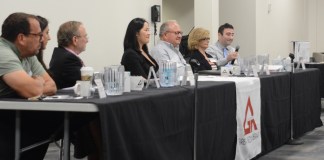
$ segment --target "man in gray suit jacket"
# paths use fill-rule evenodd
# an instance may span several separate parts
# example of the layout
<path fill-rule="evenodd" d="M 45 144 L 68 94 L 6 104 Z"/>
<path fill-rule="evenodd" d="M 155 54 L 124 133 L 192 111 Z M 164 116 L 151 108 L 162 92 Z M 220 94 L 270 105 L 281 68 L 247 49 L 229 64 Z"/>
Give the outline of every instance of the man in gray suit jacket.
<path fill-rule="evenodd" d="M 228 64 L 230 64 L 231 61 L 237 59 L 238 55 L 238 54 L 232 46 L 230 46 L 233 41 L 234 37 L 234 27 L 230 24 L 226 23 L 222 25 L 221 25 L 218 30 L 218 41 L 213 45 L 209 45 L 209 46 L 206 50 L 207 53 L 213 56 L 216 60 L 216 65 L 219 66 L 224 66 Z"/>

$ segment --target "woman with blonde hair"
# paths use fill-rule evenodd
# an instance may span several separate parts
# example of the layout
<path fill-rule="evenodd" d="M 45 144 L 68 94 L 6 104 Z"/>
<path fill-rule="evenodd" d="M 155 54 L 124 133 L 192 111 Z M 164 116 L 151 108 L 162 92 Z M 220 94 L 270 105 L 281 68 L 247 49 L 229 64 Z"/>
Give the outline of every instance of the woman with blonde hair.
<path fill-rule="evenodd" d="M 192 53 L 189 61 L 191 61 L 191 59 L 196 59 L 200 64 L 197 69 L 199 70 L 197 71 L 204 70 L 210 70 L 217 67 L 215 62 L 212 61 L 212 56 L 205 52 L 205 51 L 208 47 L 210 38 L 210 32 L 207 30 L 203 28 L 196 28 L 189 33 L 188 43 L 188 47 L 191 52 Z"/>

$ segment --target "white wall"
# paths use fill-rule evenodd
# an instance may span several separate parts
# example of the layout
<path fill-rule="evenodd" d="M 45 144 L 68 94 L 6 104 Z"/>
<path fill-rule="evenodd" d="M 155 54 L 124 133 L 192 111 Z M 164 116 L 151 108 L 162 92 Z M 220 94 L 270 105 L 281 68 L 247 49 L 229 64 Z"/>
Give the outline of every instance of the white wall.
<path fill-rule="evenodd" d="M 312 52 L 324 52 L 324 29 L 323 31 L 324 25 L 324 20 L 323 22 L 324 16 L 324 1 L 322 0 L 309 0 L 308 3 L 308 28 L 308 37 L 312 43 L 311 42 Z"/>
<path fill-rule="evenodd" d="M 324 21 L 322 20 L 324 17 L 324 0 L 250 0 L 246 1 L 224 0 L 220 0 L 220 25 L 226 22 L 233 23 L 235 30 L 235 39 L 234 44 L 241 44 L 240 55 L 244 56 L 256 54 L 262 54 L 266 53 L 270 54 L 270 58 L 274 58 L 278 56 L 287 57 L 292 48 L 290 42 L 294 40 L 309 41 L 311 42 L 311 52 L 318 51 L 324 51 L 324 29 Z"/>
<path fill-rule="evenodd" d="M 315 47 L 313 51 L 322 52 L 324 52 L 324 20 L 323 22 L 324 16 L 324 1 L 322 0 L 317 0 L 316 9 L 316 26 L 316 49 Z"/>
<path fill-rule="evenodd" d="M 316 51 L 324 51 L 324 12 L 324 0 L 249 0 L 245 1 L 227 0 L 179 0 L 175 1 L 171 0 L 122 0 L 113 2 L 97 0 L 89 1 L 67 0 L 49 0 L 42 3 L 37 0 L 20 1 L 18 0 L 2 0 L 0 7 L 0 24 L 10 14 L 14 12 L 25 12 L 45 16 L 50 22 L 50 32 L 52 39 L 49 43 L 45 52 L 45 62 L 49 62 L 52 54 L 53 48 L 57 46 L 56 39 L 56 33 L 59 25 L 68 20 L 75 20 L 82 21 L 86 26 L 90 39 L 86 51 L 81 54 L 87 66 L 93 66 L 97 70 L 112 64 L 119 64 L 123 51 L 123 40 L 126 28 L 130 20 L 136 17 L 141 17 L 147 19 L 150 23 L 150 7 L 154 5 L 161 5 L 162 11 L 162 21 L 169 19 L 176 19 L 180 24 L 185 34 L 194 26 L 199 26 L 204 27 L 210 30 L 213 36 L 211 42 L 215 42 L 218 26 L 226 22 L 233 24 L 235 28 L 235 39 L 233 45 L 239 44 L 241 47 L 240 54 L 244 56 L 252 54 L 270 53 L 272 58 L 279 55 L 283 57 L 287 56 L 290 51 L 290 40 L 307 40 L 311 42 L 311 52 Z M 153 26 L 151 23 L 151 41 L 148 47 L 152 48 L 153 44 Z M 271 12 L 268 14 L 268 3 L 271 3 Z M 161 23 L 157 23 L 157 29 Z"/>
<path fill-rule="evenodd" d="M 221 25 L 225 23 L 229 23 L 233 25 L 235 33 L 234 40 L 235 41 L 231 44 L 234 48 L 236 45 L 240 45 L 240 56 L 244 57 L 255 54 L 256 50 L 256 14 L 256 6 L 255 1 L 261 1 L 259 0 L 246 0 L 242 1 L 232 0 L 219 0 L 219 25 Z"/>
<path fill-rule="evenodd" d="M 256 6 L 257 10 L 256 15 L 257 26 L 256 49 L 256 54 L 263 53 L 269 53 L 271 58 L 274 58 L 278 56 L 287 57 L 292 50 L 292 46 L 291 41 L 299 40 L 302 41 L 309 41 L 307 34 L 307 11 L 308 13 L 307 4 L 307 0 L 256 0 Z M 272 5 L 270 11 L 268 11 L 268 5 Z"/>
<path fill-rule="evenodd" d="M 181 27 L 182 31 L 183 31 L 184 35 L 187 35 L 194 26 L 194 0 L 163 0 L 163 5 L 162 12 L 163 10 L 162 22 L 169 20 L 177 20 L 177 21 Z"/>
<path fill-rule="evenodd" d="M 219 24 L 219 0 L 195 0 L 194 10 L 195 20 L 194 18 L 195 27 L 202 27 L 210 31 L 210 36 L 211 40 L 210 41 L 210 45 L 213 45 L 217 40 L 218 39 L 217 36 Z"/>
<path fill-rule="evenodd" d="M 46 18 L 50 21 L 49 25 L 51 38 L 45 51 L 45 63 L 49 62 L 52 54 L 53 48 L 57 46 L 56 33 L 60 25 L 65 22 L 71 20 L 75 20 L 83 22 L 87 30 L 89 37 L 89 42 L 87 46 L 87 50 L 80 55 L 87 66 L 93 66 L 96 70 L 100 70 L 105 66 L 115 64 L 120 64 L 121 57 L 123 53 L 123 40 L 128 23 L 135 17 L 140 17 L 144 18 L 149 22 L 151 21 L 150 10 L 151 6 L 156 5 L 162 5 L 162 0 L 149 0 L 151 1 L 143 0 L 119 0 L 112 3 L 110 1 L 94 0 L 90 1 L 70 0 L 49 0 L 45 1 L 33 0 L 24 1 L 16 0 L 2 0 L 0 7 L 0 21 L 1 25 L 5 18 L 10 14 L 14 12 L 25 12 L 40 15 Z M 151 49 L 153 43 L 153 33 L 154 31 L 152 23 L 151 25 L 151 42 L 149 45 Z"/>
<path fill-rule="evenodd" d="M 177 20 L 181 27 L 185 35 L 187 35 L 193 27 L 202 27 L 208 29 L 211 33 L 211 44 L 217 40 L 216 34 L 217 35 L 218 24 L 219 20 L 219 0 L 175 0 L 177 1 L 171 0 L 163 0 L 163 21 L 173 19 Z"/>

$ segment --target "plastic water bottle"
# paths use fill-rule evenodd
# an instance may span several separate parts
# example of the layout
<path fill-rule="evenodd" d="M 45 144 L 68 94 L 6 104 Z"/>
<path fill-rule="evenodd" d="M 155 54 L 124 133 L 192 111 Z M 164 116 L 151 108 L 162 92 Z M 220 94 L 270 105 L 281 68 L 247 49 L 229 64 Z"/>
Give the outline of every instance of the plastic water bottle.
<path fill-rule="evenodd" d="M 166 61 L 161 61 L 160 64 L 159 74 L 160 80 L 160 85 L 163 87 L 170 87 L 175 86 L 177 78 L 176 73 L 177 75 L 177 69 L 176 62 Z"/>

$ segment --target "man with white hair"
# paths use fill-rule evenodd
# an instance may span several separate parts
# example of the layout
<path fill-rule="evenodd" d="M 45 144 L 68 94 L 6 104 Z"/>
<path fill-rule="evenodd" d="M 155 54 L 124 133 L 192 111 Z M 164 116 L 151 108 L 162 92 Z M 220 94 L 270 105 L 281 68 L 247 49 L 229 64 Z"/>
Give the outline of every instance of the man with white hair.
<path fill-rule="evenodd" d="M 170 20 L 163 23 L 160 28 L 160 32 L 159 34 L 160 38 L 160 42 L 154 47 L 150 53 L 154 59 L 158 62 L 165 60 L 167 60 L 172 61 L 177 63 L 177 75 L 179 76 L 183 75 L 185 70 L 186 62 L 181 53 L 179 50 L 179 46 L 181 41 L 182 35 L 183 34 L 181 30 L 180 25 L 174 20 Z"/>

